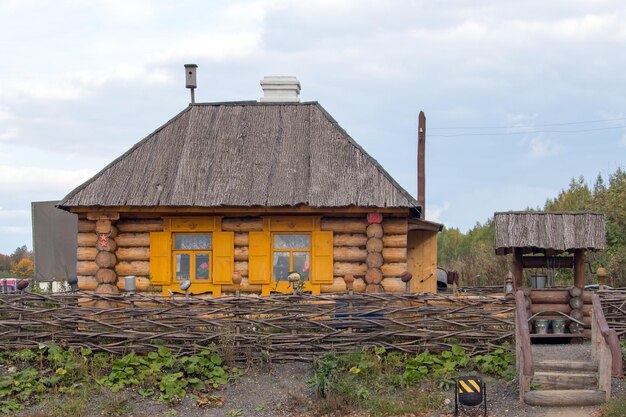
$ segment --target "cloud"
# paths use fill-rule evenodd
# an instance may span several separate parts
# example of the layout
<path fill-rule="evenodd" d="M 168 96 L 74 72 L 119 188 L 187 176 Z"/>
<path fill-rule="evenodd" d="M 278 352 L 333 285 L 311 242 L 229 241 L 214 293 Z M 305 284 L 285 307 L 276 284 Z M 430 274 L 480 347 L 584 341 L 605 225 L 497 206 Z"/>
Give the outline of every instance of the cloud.
<path fill-rule="evenodd" d="M 71 189 L 79 185 L 94 175 L 95 171 L 86 169 L 80 170 L 75 170 L 55 169 L 35 167 L 16 167 L 5 165 L 0 165 L 0 187 L 3 195 L 12 192 L 18 192 L 44 190 L 48 193 L 52 191 L 66 192 Z"/>
<path fill-rule="evenodd" d="M 158 52 L 149 57 L 149 60 L 153 62 L 173 62 L 183 60 L 184 62 L 195 59 L 205 59 L 213 61 L 219 61 L 233 59 L 238 59 L 250 55 L 260 47 L 261 37 L 259 33 L 242 31 L 242 32 L 227 34 L 220 33 L 195 36 L 183 36 L 176 39 L 163 46 Z"/>
<path fill-rule="evenodd" d="M 436 205 L 428 206 L 426 212 L 426 220 L 439 223 L 443 223 L 442 218 L 446 211 L 450 208 L 450 204 L 447 202 L 445 202 L 441 205 Z"/>
<path fill-rule="evenodd" d="M 30 234 L 31 230 L 31 227 L 25 226 L 1 226 L 0 224 L 0 232 L 3 233 L 9 233 L 26 234 Z"/>
<path fill-rule="evenodd" d="M 11 210 L 7 210 L 0 207 L 0 220 L 14 219 L 21 218 L 21 219 L 30 217 L 30 211 L 28 210 L 23 209 Z"/>
<path fill-rule="evenodd" d="M 0 142 L 9 140 L 13 139 L 18 136 L 17 135 L 19 131 L 19 129 L 15 127 L 13 127 L 4 131 L 0 131 Z"/>
<path fill-rule="evenodd" d="M 0 91 L 0 98 L 6 102 L 59 101 L 77 101 L 87 96 L 90 92 L 65 77 L 52 75 L 46 78 L 37 73 L 27 73 L 22 75 L 19 79 L 5 79 L 6 83 Z"/>
<path fill-rule="evenodd" d="M 169 82 L 171 78 L 167 72 L 159 68 L 149 68 L 139 65 L 119 64 L 108 70 L 99 70 L 91 71 L 87 70 L 74 73 L 72 76 L 83 85 L 91 87 L 99 87 L 107 82 L 119 80 L 124 81 L 131 81 L 140 83 L 145 85 L 162 84 Z"/>
<path fill-rule="evenodd" d="M 529 150 L 528 155 L 532 158 L 541 158 L 558 155 L 563 151 L 563 146 L 557 143 L 554 143 L 552 140 L 539 137 L 535 137 L 529 140 Z"/>
<path fill-rule="evenodd" d="M 622 147 L 626 147 L 626 134 L 624 135 L 623 135 L 619 143 L 619 146 Z"/>

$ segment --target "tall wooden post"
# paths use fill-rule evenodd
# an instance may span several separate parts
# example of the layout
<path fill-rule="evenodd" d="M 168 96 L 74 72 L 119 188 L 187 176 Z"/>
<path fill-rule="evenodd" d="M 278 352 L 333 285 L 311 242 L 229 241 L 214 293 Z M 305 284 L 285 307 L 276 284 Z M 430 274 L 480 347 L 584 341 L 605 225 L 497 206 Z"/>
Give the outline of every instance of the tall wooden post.
<path fill-rule="evenodd" d="M 421 219 L 425 219 L 425 140 L 426 120 L 424 112 L 420 111 L 418 119 L 418 152 L 417 159 L 418 172 L 417 181 L 418 195 L 417 200 L 421 208 Z"/>
<path fill-rule="evenodd" d="M 522 287 L 523 274 L 523 270 L 522 257 L 523 253 L 521 248 L 513 248 L 512 258 L 512 270 L 514 287 L 514 291 L 516 291 Z"/>
<path fill-rule="evenodd" d="M 574 252 L 574 285 L 579 288 L 583 289 L 585 285 L 585 269 L 584 271 L 585 262 L 584 249 L 575 249 Z"/>

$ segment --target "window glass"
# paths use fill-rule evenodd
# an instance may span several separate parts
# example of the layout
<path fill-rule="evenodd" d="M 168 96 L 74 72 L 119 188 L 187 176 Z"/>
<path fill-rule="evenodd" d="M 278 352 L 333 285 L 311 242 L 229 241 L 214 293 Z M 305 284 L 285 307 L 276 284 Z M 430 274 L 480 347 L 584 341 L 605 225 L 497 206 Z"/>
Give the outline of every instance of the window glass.
<path fill-rule="evenodd" d="M 310 235 L 300 234 L 274 234 L 274 249 L 306 249 L 310 248 Z"/>
<path fill-rule="evenodd" d="M 309 256 L 310 256 L 309 252 L 293 252 L 293 271 L 298 272 L 303 279 L 308 281 L 310 269 L 310 261 Z"/>
<path fill-rule="evenodd" d="M 290 252 L 274 252 L 273 262 L 273 266 L 274 276 L 275 281 L 287 281 L 290 270 Z"/>
<path fill-rule="evenodd" d="M 195 255 L 196 273 L 196 280 L 209 280 L 209 253 L 199 253 Z"/>
<path fill-rule="evenodd" d="M 200 234 L 180 234 L 175 234 L 175 239 L 174 246 L 175 250 L 204 250 L 211 249 L 212 241 L 212 236 L 210 233 Z"/>
<path fill-rule="evenodd" d="M 175 259 L 176 257 L 176 275 L 175 277 L 177 280 L 190 279 L 190 254 L 176 254 Z"/>

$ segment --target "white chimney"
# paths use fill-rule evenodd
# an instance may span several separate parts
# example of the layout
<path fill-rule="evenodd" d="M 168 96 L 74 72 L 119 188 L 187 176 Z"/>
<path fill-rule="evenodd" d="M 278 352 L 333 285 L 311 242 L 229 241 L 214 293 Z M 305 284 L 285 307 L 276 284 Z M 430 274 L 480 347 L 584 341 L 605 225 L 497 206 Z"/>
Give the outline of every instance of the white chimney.
<path fill-rule="evenodd" d="M 260 98 L 260 102 L 300 102 L 299 96 L 300 88 L 300 83 L 295 76 L 265 76 L 263 80 L 259 81 L 264 92 L 264 96 Z"/>

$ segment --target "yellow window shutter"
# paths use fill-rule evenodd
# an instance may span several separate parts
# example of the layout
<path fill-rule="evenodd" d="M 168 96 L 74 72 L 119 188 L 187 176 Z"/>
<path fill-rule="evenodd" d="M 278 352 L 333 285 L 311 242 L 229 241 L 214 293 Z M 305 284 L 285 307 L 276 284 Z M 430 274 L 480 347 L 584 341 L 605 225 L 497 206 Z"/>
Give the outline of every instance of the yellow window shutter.
<path fill-rule="evenodd" d="M 271 284 L 270 251 L 270 232 L 249 232 L 249 270 L 248 272 L 250 284 Z"/>
<path fill-rule="evenodd" d="M 171 261 L 172 257 L 171 250 L 171 232 L 150 232 L 150 267 L 151 283 L 155 285 L 166 285 L 171 283 L 172 279 Z"/>
<path fill-rule="evenodd" d="M 332 231 L 316 231 L 312 233 L 312 250 L 311 273 L 311 284 L 333 284 L 333 235 Z"/>
<path fill-rule="evenodd" d="M 234 270 L 234 232 L 213 232 L 213 275 L 212 282 L 215 284 L 232 284 L 232 277 Z"/>

